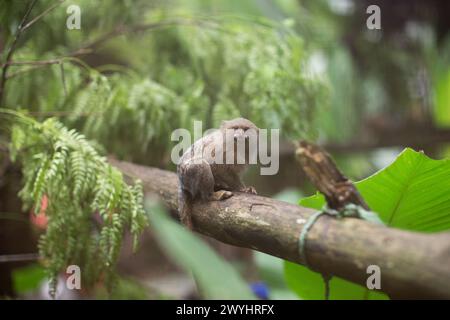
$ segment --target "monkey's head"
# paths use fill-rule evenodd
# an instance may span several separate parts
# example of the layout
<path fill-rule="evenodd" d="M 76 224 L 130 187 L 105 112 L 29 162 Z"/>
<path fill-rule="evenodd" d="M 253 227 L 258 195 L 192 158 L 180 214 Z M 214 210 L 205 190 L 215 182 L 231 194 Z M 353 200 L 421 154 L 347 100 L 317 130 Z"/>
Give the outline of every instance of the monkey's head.
<path fill-rule="evenodd" d="M 258 148 L 259 139 L 258 135 L 259 129 L 255 124 L 248 120 L 244 118 L 237 118 L 232 120 L 227 121 L 223 121 L 221 125 L 220 130 L 224 132 L 227 149 L 230 147 L 234 149 L 235 161 L 237 161 L 237 157 L 241 157 L 245 159 L 245 163 L 249 162 L 249 159 L 253 157 Z M 234 139 L 231 141 L 227 141 L 231 138 Z"/>
<path fill-rule="evenodd" d="M 259 128 L 252 122 L 251 121 L 244 118 L 236 118 L 231 120 L 225 121 L 222 122 L 220 129 L 225 130 L 233 130 L 234 132 L 234 139 L 237 140 L 244 137 L 245 141 L 249 139 L 251 135 L 252 135 L 256 133 L 257 136 Z"/>

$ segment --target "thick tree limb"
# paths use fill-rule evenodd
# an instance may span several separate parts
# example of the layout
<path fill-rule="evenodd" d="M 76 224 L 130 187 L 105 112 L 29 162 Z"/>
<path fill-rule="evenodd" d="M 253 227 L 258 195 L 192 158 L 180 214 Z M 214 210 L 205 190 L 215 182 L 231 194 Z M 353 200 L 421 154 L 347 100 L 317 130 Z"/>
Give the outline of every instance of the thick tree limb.
<path fill-rule="evenodd" d="M 368 276 L 366 272 L 368 266 L 374 264 L 381 268 L 381 289 L 394 298 L 441 298 L 450 299 L 450 233 L 425 234 L 400 230 L 372 224 L 358 219 L 348 218 L 339 220 L 323 215 L 314 225 L 307 235 L 306 250 L 308 262 L 316 271 L 335 275 L 365 286 Z M 264 197 L 240 193 L 236 193 L 229 199 L 218 202 L 196 203 L 193 209 L 193 219 L 196 231 L 233 245 L 255 249 L 287 260 L 302 264 L 298 249 L 298 239 L 301 229 L 314 210 Z M 129 178 L 142 180 L 146 192 L 158 194 L 170 210 L 177 210 L 177 177 L 174 173 L 154 168 L 141 166 L 130 163 L 111 160 L 112 164 L 118 168 Z"/>

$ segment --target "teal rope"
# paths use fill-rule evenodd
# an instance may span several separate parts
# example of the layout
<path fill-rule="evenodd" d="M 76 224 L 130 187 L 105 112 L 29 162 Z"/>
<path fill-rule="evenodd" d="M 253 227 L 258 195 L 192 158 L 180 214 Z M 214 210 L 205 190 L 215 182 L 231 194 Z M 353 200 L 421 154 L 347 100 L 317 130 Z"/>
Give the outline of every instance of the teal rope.
<path fill-rule="evenodd" d="M 306 252 L 305 247 L 307 234 L 313 225 L 318 219 L 322 214 L 327 214 L 326 210 L 316 211 L 313 215 L 312 214 L 309 218 L 302 229 L 299 238 L 299 251 L 300 257 L 303 263 L 306 267 L 310 268 L 308 261 L 306 257 Z M 327 274 L 322 274 L 323 279 L 325 287 L 325 300 L 329 300 L 330 289 L 329 285 L 330 279 L 331 281 L 332 276 Z"/>
<path fill-rule="evenodd" d="M 306 242 L 306 236 L 310 229 L 317 220 L 321 215 L 325 214 L 324 210 L 316 212 L 314 214 L 310 216 L 305 224 L 302 229 L 299 238 L 299 253 L 301 260 L 305 266 L 309 268 L 309 265 L 306 256 L 305 248 Z"/>
<path fill-rule="evenodd" d="M 307 234 L 313 225 L 321 215 L 326 214 L 337 218 L 352 217 L 359 218 L 371 222 L 379 224 L 383 224 L 377 214 L 371 211 L 366 210 L 360 206 L 350 203 L 345 206 L 341 211 L 339 211 L 329 208 L 326 206 L 320 211 L 315 212 L 314 214 L 309 217 L 307 221 L 303 227 L 299 236 L 299 254 L 301 259 L 305 266 L 309 267 L 308 262 L 306 256 L 305 248 L 306 244 L 306 238 Z"/>
<path fill-rule="evenodd" d="M 301 260 L 305 266 L 311 269 L 308 263 L 306 255 L 306 237 L 308 233 L 311 228 L 321 215 L 326 214 L 337 218 L 352 217 L 359 218 L 371 222 L 379 224 L 383 224 L 376 213 L 367 210 L 360 206 L 351 203 L 346 205 L 343 209 L 339 211 L 329 208 L 326 206 L 320 211 L 316 212 L 309 217 L 302 229 L 299 236 L 299 253 Z M 330 292 L 329 283 L 332 277 L 331 275 L 327 274 L 322 274 L 325 286 L 325 300 L 328 300 Z"/>

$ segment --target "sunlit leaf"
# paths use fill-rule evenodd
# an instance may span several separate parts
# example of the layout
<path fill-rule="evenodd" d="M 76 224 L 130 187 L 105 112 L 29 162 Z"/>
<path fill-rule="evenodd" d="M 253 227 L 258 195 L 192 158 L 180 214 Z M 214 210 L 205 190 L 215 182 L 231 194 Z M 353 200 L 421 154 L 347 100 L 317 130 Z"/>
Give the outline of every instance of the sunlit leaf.
<path fill-rule="evenodd" d="M 12 274 L 13 284 L 15 292 L 20 294 L 35 290 L 41 285 L 46 278 L 46 273 L 45 269 L 41 266 L 37 264 L 33 264 L 22 268 L 14 269 Z"/>
<path fill-rule="evenodd" d="M 392 164 L 368 178 L 355 184 L 372 210 L 377 213 L 384 223 L 392 227 L 423 232 L 436 232 L 450 229 L 450 170 L 450 160 L 434 160 L 429 158 L 421 152 L 417 152 L 411 149 L 405 149 Z M 299 296 L 309 299 L 323 299 L 324 285 L 320 275 L 302 266 L 285 262 L 285 274 L 288 284 Z M 335 277 L 331 282 L 331 299 L 340 299 L 379 298 L 383 295 L 375 294 L 372 290 L 368 296 L 367 289 Z M 323 196 L 318 194 L 301 200 L 300 205 L 321 210 L 325 202 Z"/>

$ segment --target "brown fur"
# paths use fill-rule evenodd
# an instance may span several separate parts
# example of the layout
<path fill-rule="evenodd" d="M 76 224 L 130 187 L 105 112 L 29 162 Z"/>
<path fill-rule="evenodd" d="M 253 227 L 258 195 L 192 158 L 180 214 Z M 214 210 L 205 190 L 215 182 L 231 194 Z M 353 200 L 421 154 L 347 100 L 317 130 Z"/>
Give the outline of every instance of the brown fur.
<path fill-rule="evenodd" d="M 257 133 L 258 128 L 249 120 L 242 118 L 238 118 L 228 121 L 224 121 L 219 129 L 205 136 L 197 141 L 185 152 L 181 158 L 177 168 L 177 173 L 179 180 L 179 213 L 181 222 L 191 229 L 193 228 L 191 214 L 193 201 L 197 199 L 204 201 L 227 199 L 233 195 L 232 191 L 236 191 L 256 193 L 253 187 L 245 187 L 241 179 L 241 176 L 248 166 L 248 157 L 249 151 L 248 144 L 246 144 L 245 157 L 247 163 L 241 164 L 237 164 L 237 155 L 235 142 L 230 146 L 234 148 L 235 153 L 234 164 L 221 164 L 213 163 L 214 156 L 219 152 L 223 152 L 223 158 L 225 162 L 227 152 L 224 141 L 225 129 L 233 130 L 235 138 L 248 138 L 248 129 L 253 129 Z"/>

